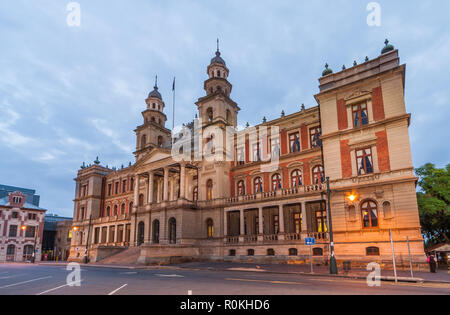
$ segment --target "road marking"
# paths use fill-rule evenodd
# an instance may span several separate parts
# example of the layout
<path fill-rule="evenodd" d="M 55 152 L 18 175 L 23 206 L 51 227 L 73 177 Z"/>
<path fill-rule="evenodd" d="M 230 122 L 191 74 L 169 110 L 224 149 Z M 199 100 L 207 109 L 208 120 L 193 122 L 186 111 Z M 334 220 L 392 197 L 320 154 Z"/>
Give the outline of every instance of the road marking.
<path fill-rule="evenodd" d="M 43 295 L 47 293 L 55 291 L 64 287 L 70 286 L 74 286 L 73 285 L 78 283 L 82 284 L 80 283 L 85 280 L 79 280 L 81 281 L 75 281 L 69 284 L 67 284 L 51 289 L 41 292 L 35 295 Z"/>
<path fill-rule="evenodd" d="M 124 285 L 111 292 L 108 294 L 109 296 L 113 295 L 119 291 L 127 286 L 129 284 L 124 284 Z"/>
<path fill-rule="evenodd" d="M 181 275 L 171 274 L 173 275 L 161 274 L 155 274 L 155 276 L 162 277 L 171 277 L 175 278 L 176 277 L 183 278 L 185 277 Z"/>
<path fill-rule="evenodd" d="M 305 283 L 297 282 L 278 281 L 263 280 L 251 279 L 239 279 L 231 278 L 227 278 L 224 280 L 230 281 L 234 281 L 251 282 L 266 283 L 277 284 L 281 284 L 298 285 L 305 285 Z"/>
<path fill-rule="evenodd" d="M 30 280 L 17 283 L 4 286 L 0 287 L 0 289 L 8 288 L 11 287 L 20 285 L 28 283 L 37 281 L 47 279 L 52 278 L 52 276 L 46 276 L 48 277 L 44 277 Z"/>
<path fill-rule="evenodd" d="M 139 273 L 137 272 L 124 272 L 119 274 L 123 275 L 134 275 Z"/>

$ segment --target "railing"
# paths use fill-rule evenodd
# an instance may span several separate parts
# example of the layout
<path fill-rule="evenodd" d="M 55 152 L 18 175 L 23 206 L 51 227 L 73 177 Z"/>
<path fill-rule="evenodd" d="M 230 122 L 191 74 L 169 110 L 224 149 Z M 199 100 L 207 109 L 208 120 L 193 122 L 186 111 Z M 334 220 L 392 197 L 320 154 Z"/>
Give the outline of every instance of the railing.
<path fill-rule="evenodd" d="M 308 237 L 312 238 L 312 237 L 316 239 L 317 240 L 328 240 L 329 238 L 329 234 L 326 232 L 309 232 L 307 233 Z"/>
<path fill-rule="evenodd" d="M 316 192 L 323 192 L 326 188 L 324 184 L 318 184 L 314 185 L 302 186 L 290 188 L 267 192 L 262 192 L 254 194 L 251 194 L 229 198 L 226 199 L 226 202 L 229 204 L 252 201 L 256 200 L 273 199 L 279 197 L 301 195 Z"/>
<path fill-rule="evenodd" d="M 270 235 L 264 235 L 264 241 L 278 241 L 278 236 L 277 234 L 274 234 Z"/>
<path fill-rule="evenodd" d="M 249 236 L 245 236 L 244 238 L 244 242 L 247 243 L 255 243 L 259 240 L 258 239 L 257 235 L 251 235 Z"/>
<path fill-rule="evenodd" d="M 300 241 L 302 239 L 301 234 L 295 233 L 289 233 L 291 234 L 286 234 L 285 239 L 291 241 Z"/>
<path fill-rule="evenodd" d="M 226 242 L 229 244 L 238 244 L 239 242 L 239 237 L 237 236 L 231 236 L 226 238 Z"/>

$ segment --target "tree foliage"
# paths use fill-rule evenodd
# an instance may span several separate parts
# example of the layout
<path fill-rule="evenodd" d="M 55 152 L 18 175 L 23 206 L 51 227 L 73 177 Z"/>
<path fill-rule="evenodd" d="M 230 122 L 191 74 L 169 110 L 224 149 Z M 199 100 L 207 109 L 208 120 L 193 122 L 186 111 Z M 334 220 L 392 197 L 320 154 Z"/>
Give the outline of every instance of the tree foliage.
<path fill-rule="evenodd" d="M 436 168 L 434 164 L 427 164 L 415 170 L 419 180 L 420 191 L 417 194 L 418 199 L 419 211 L 423 233 L 426 239 L 427 247 L 444 242 L 448 242 L 450 237 L 450 164 L 442 169 Z"/>

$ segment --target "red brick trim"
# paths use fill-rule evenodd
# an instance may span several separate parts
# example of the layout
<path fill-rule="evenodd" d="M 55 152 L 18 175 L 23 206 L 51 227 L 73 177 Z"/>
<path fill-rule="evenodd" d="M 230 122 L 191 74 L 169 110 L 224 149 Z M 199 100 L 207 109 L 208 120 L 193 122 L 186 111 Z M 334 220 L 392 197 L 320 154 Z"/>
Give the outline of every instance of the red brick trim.
<path fill-rule="evenodd" d="M 341 160 L 342 178 L 348 178 L 352 176 L 351 153 L 350 155 L 350 153 L 349 140 L 341 140 L 340 142 Z"/>
<path fill-rule="evenodd" d="M 348 122 L 346 106 L 345 101 L 344 99 L 341 99 L 337 101 L 337 111 L 338 125 L 338 129 L 340 130 L 344 130 L 348 128 Z"/>
<path fill-rule="evenodd" d="M 376 147 L 377 145 L 378 164 L 380 172 L 388 172 L 391 170 L 388 144 L 387 133 L 386 131 L 381 131 L 376 133 L 377 138 L 377 142 Z"/>
<path fill-rule="evenodd" d="M 384 103 L 383 101 L 382 90 L 381 86 L 373 89 L 372 94 L 372 107 L 374 120 L 377 121 L 384 120 L 385 118 Z"/>

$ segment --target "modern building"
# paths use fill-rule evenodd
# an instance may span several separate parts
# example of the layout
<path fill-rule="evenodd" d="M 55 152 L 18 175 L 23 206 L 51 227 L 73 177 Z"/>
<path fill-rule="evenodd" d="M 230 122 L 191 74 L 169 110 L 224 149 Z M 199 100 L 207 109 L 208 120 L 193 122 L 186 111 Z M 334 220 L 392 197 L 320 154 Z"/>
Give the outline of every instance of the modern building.
<path fill-rule="evenodd" d="M 31 261 L 33 258 L 39 262 L 42 253 L 41 248 L 43 234 L 44 218 L 46 210 L 39 207 L 39 196 L 35 194 L 35 190 L 9 186 L 4 185 L 0 185 L 0 262 L 22 262 Z"/>
<path fill-rule="evenodd" d="M 65 217 L 61 217 L 57 215 L 53 214 L 47 214 L 45 218 L 44 230 L 42 247 L 43 255 L 43 260 L 66 260 L 68 257 L 66 253 L 67 249 L 67 242 L 70 248 L 72 229 L 72 218 Z"/>
<path fill-rule="evenodd" d="M 336 257 L 339 263 L 349 260 L 358 265 L 376 261 L 386 265 L 392 261 L 391 234 L 399 264 L 409 263 L 408 243 L 415 266 L 425 263 L 425 258 L 415 190 L 416 179 L 413 169 L 408 131 L 411 115 L 407 113 L 404 99 L 406 66 L 401 64 L 397 50 L 387 43 L 379 57 L 335 74 L 327 65 L 320 80 L 316 106 L 287 115 L 283 112 L 280 118 L 237 131 L 239 105 L 231 99 L 232 85 L 228 80 L 229 70 L 218 49 L 206 70 L 208 77 L 204 84 L 205 94 L 196 103 L 199 118 L 185 125 L 181 133 L 172 136 L 166 125 L 165 104 L 156 84 L 146 101 L 142 124 L 136 128 L 135 163 L 126 168 L 112 169 L 100 165 L 98 158 L 93 165 L 83 165 L 77 176 L 74 204 L 74 226 L 77 231 L 72 239 L 71 260 L 81 260 L 86 252 L 91 260 L 98 260 L 131 247 L 139 247 L 139 264 L 200 259 L 236 261 L 287 262 L 303 263 L 309 260 L 310 250 L 304 239 L 313 237 L 315 241 L 312 251 L 317 264 L 329 261 L 330 251 L 329 218 L 326 178 L 330 179 L 330 207 Z"/>

